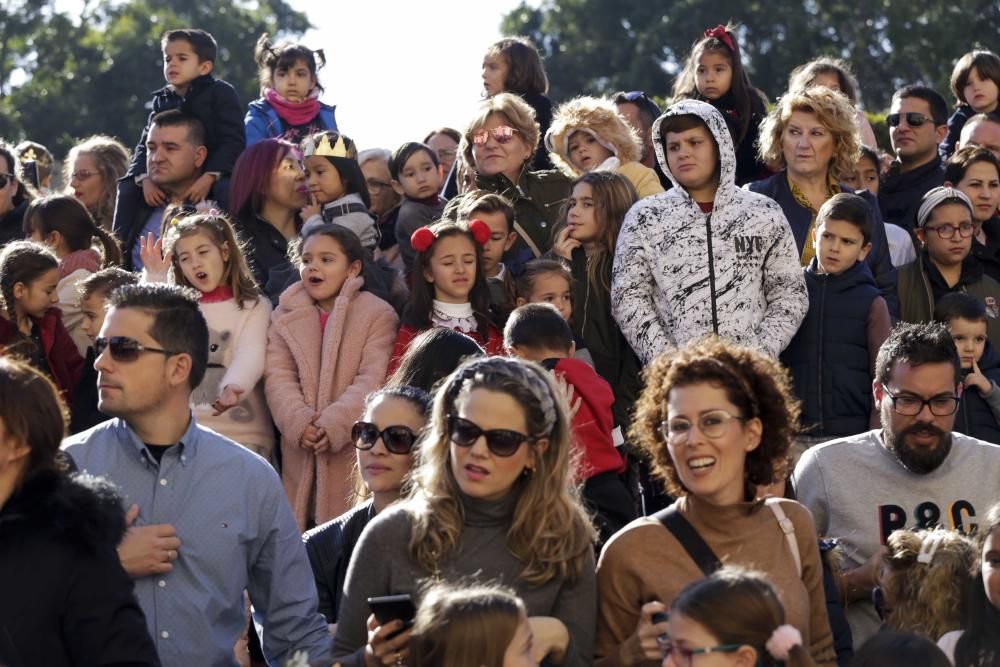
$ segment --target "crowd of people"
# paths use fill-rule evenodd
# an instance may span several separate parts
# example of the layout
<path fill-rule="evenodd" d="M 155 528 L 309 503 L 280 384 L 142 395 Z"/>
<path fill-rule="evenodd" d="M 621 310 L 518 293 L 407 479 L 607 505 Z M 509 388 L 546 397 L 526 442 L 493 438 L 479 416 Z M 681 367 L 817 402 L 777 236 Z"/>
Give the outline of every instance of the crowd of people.
<path fill-rule="evenodd" d="M 772 104 L 749 81 L 734 28 L 719 25 L 698 36 L 664 110 L 644 91 L 577 97 L 553 107 L 540 54 L 525 38 L 506 38 L 488 47 L 483 60 L 483 102 L 462 132 L 443 126 L 398 147 L 359 149 L 320 98 L 323 52 L 262 35 L 255 46 L 262 96 L 244 108 L 231 84 L 215 76 L 218 45 L 203 29 L 168 30 L 161 39 L 165 81 L 134 150 L 106 135 L 81 140 L 64 159 L 63 188 L 53 186 L 54 158 L 37 140 L 0 149 L 0 665 L 329 665 L 438 667 L 625 666 L 1000 665 L 1000 363 L 991 344 L 1000 341 L 1000 56 L 980 49 L 958 58 L 951 78 L 954 112 L 939 91 L 917 83 L 895 90 L 887 117 L 890 145 L 878 147 L 848 63 L 821 56 L 791 72 L 788 89 Z"/>

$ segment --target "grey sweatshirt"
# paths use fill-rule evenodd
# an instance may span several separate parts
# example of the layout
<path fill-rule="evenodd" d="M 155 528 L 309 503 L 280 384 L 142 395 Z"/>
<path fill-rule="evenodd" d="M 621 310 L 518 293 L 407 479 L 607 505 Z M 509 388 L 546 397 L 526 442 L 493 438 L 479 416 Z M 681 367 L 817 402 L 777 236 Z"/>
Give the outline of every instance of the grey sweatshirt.
<path fill-rule="evenodd" d="M 569 630 L 570 644 L 563 665 L 580 667 L 592 664 L 597 598 L 594 560 L 588 549 L 588 561 L 577 581 L 554 580 L 531 588 L 517 577 L 524 567 L 507 548 L 506 539 L 514 498 L 491 502 L 462 496 L 465 520 L 458 548 L 439 565 L 441 578 L 446 581 L 495 581 L 512 588 L 524 602 L 529 616 L 550 616 L 560 619 Z M 385 509 L 366 527 L 352 556 L 341 603 L 334 648 L 335 660 L 345 666 L 363 667 L 363 649 L 367 641 L 366 620 L 371 613 L 366 600 L 370 597 L 410 593 L 418 606 L 422 587 L 431 583 L 431 574 L 420 567 L 410 556 L 409 543 L 413 521 L 407 503 Z"/>
<path fill-rule="evenodd" d="M 795 468 L 793 482 L 797 499 L 812 512 L 819 536 L 838 539 L 846 558 L 844 570 L 860 566 L 880 548 L 893 530 L 941 526 L 966 532 L 975 530 L 978 517 L 983 517 L 990 506 L 1000 500 L 1000 447 L 957 433 L 952 433 L 952 449 L 945 461 L 935 470 L 927 474 L 917 474 L 906 470 L 883 444 L 879 429 L 822 444 L 806 451 Z M 879 621 L 870 602 L 856 601 L 846 608 L 856 648 L 878 630 Z"/>

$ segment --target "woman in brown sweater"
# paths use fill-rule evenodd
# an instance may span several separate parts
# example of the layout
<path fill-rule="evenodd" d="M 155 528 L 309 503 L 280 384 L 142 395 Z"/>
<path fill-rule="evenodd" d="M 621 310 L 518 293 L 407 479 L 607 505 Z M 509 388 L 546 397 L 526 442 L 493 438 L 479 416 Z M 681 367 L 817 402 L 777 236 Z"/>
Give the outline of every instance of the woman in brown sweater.
<path fill-rule="evenodd" d="M 824 596 L 822 568 L 812 516 L 802 505 L 790 500 L 755 500 L 757 487 L 783 479 L 799 413 L 788 387 L 787 375 L 776 361 L 755 351 L 712 338 L 660 356 L 647 371 L 646 387 L 638 403 L 632 437 L 650 455 L 654 471 L 677 501 L 669 509 L 687 521 L 722 564 L 739 565 L 766 573 L 787 612 L 787 621 L 801 632 L 804 644 L 817 664 L 835 666 L 835 656 Z M 703 570 L 658 516 L 639 518 L 613 537 L 604 547 L 597 568 L 599 601 L 595 664 L 602 666 L 634 666 L 659 665 L 662 658 L 656 637 L 667 632 L 666 620 L 654 624 L 652 615 L 664 612 L 686 584 L 705 577 Z M 784 533 L 782 523 L 795 531 Z"/>

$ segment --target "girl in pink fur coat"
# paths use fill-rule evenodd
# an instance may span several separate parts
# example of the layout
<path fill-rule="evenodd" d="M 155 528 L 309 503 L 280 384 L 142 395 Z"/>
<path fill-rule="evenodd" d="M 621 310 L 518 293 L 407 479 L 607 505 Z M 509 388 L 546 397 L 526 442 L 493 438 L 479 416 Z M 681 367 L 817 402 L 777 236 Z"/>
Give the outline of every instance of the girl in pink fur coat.
<path fill-rule="evenodd" d="M 355 233 L 337 225 L 325 224 L 308 228 L 299 247 L 300 282 L 285 289 L 273 314 L 267 349 L 265 377 L 265 396 L 281 436 L 283 484 L 301 530 L 342 515 L 351 505 L 351 471 L 355 455 L 350 439 L 351 426 L 362 412 L 366 394 L 382 385 L 399 322 L 391 305 L 363 289 L 362 267 L 363 249 Z"/>

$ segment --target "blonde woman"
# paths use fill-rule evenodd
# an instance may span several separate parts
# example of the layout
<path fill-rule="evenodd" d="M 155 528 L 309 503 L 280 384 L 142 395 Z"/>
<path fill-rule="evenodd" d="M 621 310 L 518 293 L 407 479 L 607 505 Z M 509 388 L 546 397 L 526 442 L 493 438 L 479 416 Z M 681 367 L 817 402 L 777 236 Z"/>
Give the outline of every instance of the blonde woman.
<path fill-rule="evenodd" d="M 532 171 L 532 160 L 540 140 L 540 129 L 533 109 L 517 95 L 510 93 L 499 93 L 483 101 L 477 114 L 465 129 L 459 146 L 460 162 L 472 169 L 473 189 L 502 195 L 510 200 L 515 210 L 515 229 L 519 235 L 512 248 L 505 253 L 504 262 L 509 267 L 513 265 L 516 274 L 523 263 L 548 251 L 553 243 L 552 229 L 558 220 L 560 208 L 569 195 L 570 181 L 563 173 L 555 170 Z M 469 192 L 450 200 L 444 211 L 444 218 L 455 220 Z"/>
<path fill-rule="evenodd" d="M 380 513 L 365 530 L 352 556 L 340 609 L 334 652 L 342 665 L 369 666 L 405 664 L 409 654 L 410 631 L 398 619 L 381 626 L 369 610 L 367 598 L 409 593 L 417 604 L 426 585 L 442 581 L 495 581 L 512 588 L 525 603 L 538 653 L 566 665 L 590 665 L 596 605 L 592 544 L 596 536 L 572 483 L 570 428 L 565 399 L 550 375 L 537 365 L 508 358 L 496 357 L 474 360 L 456 369 L 436 395 L 429 432 L 419 442 L 419 463 L 414 472 L 414 490 L 405 501 Z"/>
<path fill-rule="evenodd" d="M 892 314 L 898 317 L 898 300 L 895 294 L 896 276 L 892 263 L 885 229 L 876 197 L 865 190 L 856 192 L 841 182 L 853 172 L 861 151 L 856 112 L 845 95 L 824 86 L 815 86 L 805 90 L 789 93 L 780 99 L 760 127 L 760 157 L 766 163 L 781 169 L 778 173 L 766 179 L 748 184 L 747 189 L 770 197 L 780 205 L 793 232 L 802 265 L 807 267 L 815 256 L 813 240 L 816 216 L 822 204 L 835 195 L 843 192 L 856 194 L 866 200 L 870 210 L 873 227 L 871 240 L 872 248 L 865 260 L 871 270 Z"/>
<path fill-rule="evenodd" d="M 110 232 L 117 198 L 117 182 L 127 171 L 130 158 L 128 150 L 122 143 L 111 137 L 96 135 L 88 138 L 72 147 L 64 164 L 63 180 L 67 188 L 66 193 L 74 196 L 85 206 L 99 226 Z"/>

